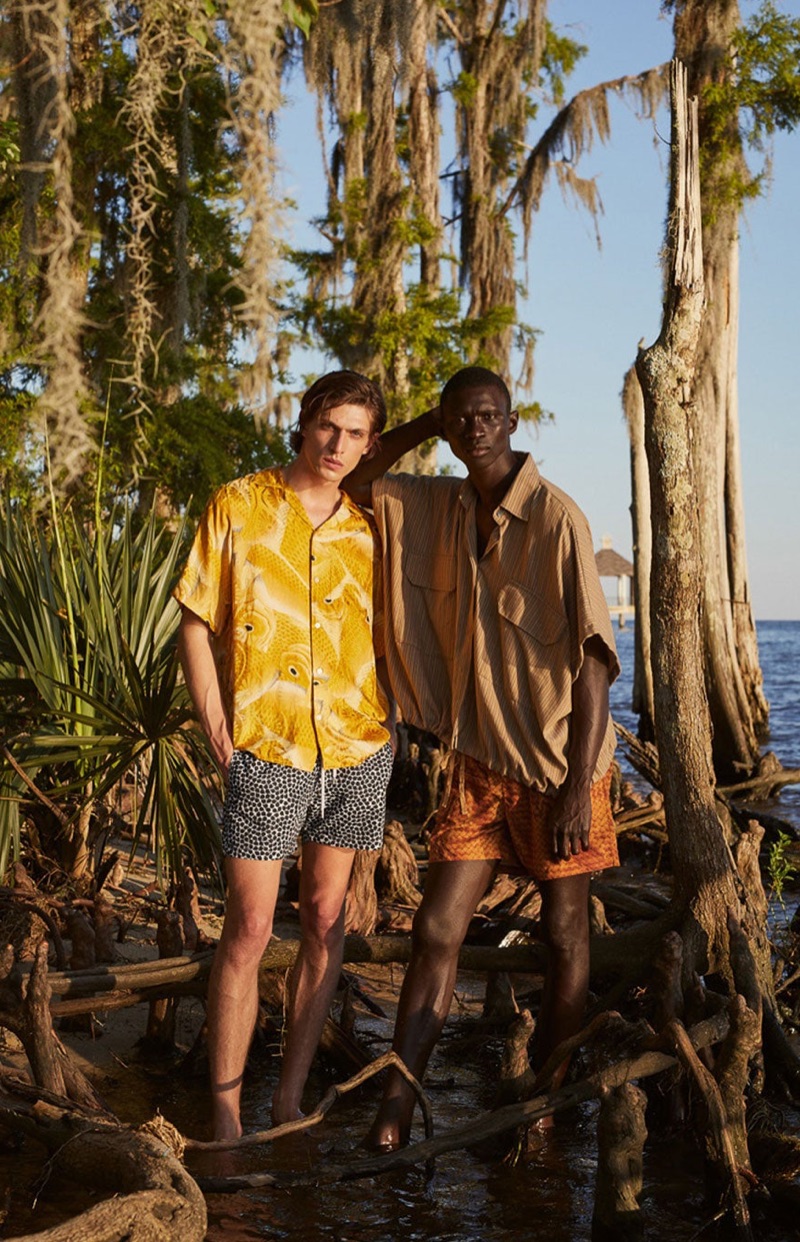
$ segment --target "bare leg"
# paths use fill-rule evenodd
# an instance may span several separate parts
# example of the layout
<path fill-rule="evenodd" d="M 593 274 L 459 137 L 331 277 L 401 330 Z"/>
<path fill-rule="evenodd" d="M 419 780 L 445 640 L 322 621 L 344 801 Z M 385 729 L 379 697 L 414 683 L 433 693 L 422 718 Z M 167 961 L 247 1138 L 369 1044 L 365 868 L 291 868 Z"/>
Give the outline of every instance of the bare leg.
<path fill-rule="evenodd" d="M 258 999 L 257 980 L 259 963 L 271 935 L 274 911 L 280 879 L 281 862 L 230 858 L 225 861 L 228 887 L 224 925 L 210 975 L 208 997 L 208 1039 L 215 1139 L 235 1138 L 241 1134 L 240 1101 L 243 1073 L 257 1014 Z"/>
<path fill-rule="evenodd" d="M 494 874 L 496 863 L 490 859 L 430 863 L 423 898 L 414 920 L 412 935 L 412 955 L 400 995 L 393 1048 L 416 1077 L 421 1078 L 449 1012 L 455 981 L 459 951 L 474 911 Z M 414 1092 L 397 1072 L 390 1070 L 380 1108 L 367 1139 L 368 1144 L 375 1147 L 398 1146 L 408 1142 L 415 1101 Z"/>
<path fill-rule="evenodd" d="M 304 843 L 300 888 L 301 945 L 291 979 L 285 1050 L 278 1084 L 272 1102 L 273 1124 L 288 1122 L 300 1116 L 301 1096 L 341 972 L 343 952 L 345 899 L 354 857 L 354 851 L 311 843 Z"/>
<path fill-rule="evenodd" d="M 589 980 L 589 873 L 539 883 L 542 899 L 542 935 L 550 951 L 541 1008 L 537 1024 L 535 1054 L 535 1068 L 540 1069 L 556 1046 L 580 1030 L 584 1016 Z M 567 1069 L 567 1062 L 554 1075 L 553 1088 L 559 1087 Z"/>

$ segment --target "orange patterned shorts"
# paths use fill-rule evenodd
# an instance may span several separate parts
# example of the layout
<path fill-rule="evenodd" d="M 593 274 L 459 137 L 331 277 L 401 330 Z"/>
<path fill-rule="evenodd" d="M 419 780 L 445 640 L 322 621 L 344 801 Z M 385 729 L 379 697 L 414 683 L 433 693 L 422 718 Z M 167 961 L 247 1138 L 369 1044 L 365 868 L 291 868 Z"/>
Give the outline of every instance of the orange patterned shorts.
<path fill-rule="evenodd" d="M 503 865 L 529 873 L 536 880 L 543 881 L 602 870 L 619 865 L 616 834 L 610 800 L 611 769 L 591 787 L 592 814 L 589 849 L 564 860 L 553 857 L 548 822 L 554 798 L 494 771 L 471 757 L 456 752 L 444 797 L 437 814 L 429 841 L 430 861 L 481 860 L 498 859 Z"/>

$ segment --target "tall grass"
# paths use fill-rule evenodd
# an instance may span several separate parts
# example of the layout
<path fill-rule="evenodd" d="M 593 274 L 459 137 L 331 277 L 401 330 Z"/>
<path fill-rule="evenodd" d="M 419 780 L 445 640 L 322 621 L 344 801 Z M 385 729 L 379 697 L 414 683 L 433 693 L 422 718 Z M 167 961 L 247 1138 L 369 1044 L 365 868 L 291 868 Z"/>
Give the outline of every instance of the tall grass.
<path fill-rule="evenodd" d="M 192 723 L 190 701 L 179 676 L 176 643 L 179 608 L 171 596 L 182 552 L 183 530 L 167 531 L 152 514 L 136 534 L 129 514 L 122 511 L 103 521 L 97 505 L 94 523 L 83 524 L 54 508 L 47 527 L 9 504 L 0 513 L 0 762 L 0 875 L 20 851 L 22 825 L 31 822 L 38 837 L 52 835 L 48 845 L 75 878 L 91 870 L 95 840 L 108 824 L 103 809 L 111 793 L 126 776 L 133 776 L 140 795 L 132 823 L 134 848 L 146 833 L 154 845 L 159 880 L 165 881 L 189 859 L 204 873 L 217 871 L 219 832 L 207 779 L 216 772 L 204 736 Z"/>

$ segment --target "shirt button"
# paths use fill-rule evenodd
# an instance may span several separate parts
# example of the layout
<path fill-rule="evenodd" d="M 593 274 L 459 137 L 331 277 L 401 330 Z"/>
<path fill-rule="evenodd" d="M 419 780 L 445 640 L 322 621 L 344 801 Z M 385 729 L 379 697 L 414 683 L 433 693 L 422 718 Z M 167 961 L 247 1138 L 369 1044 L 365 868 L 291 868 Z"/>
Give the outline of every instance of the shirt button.
<path fill-rule="evenodd" d="M 319 628 L 321 627 L 321 623 L 319 622 L 315 622 L 314 624 L 314 628 Z"/>
<path fill-rule="evenodd" d="M 316 671 L 318 676 L 322 675 L 324 671 L 322 667 L 319 667 Z"/>

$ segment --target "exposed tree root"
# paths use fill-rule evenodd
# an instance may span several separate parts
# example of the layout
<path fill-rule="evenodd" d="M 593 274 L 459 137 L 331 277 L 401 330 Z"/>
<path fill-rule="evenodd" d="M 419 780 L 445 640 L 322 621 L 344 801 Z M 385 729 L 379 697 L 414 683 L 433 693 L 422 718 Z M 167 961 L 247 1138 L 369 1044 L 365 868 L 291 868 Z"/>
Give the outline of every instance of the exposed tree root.
<path fill-rule="evenodd" d="M 0 1089 L 0 1126 L 15 1134 L 21 1132 L 45 1145 L 51 1155 L 51 1166 L 78 1184 L 107 1191 L 112 1197 L 94 1206 L 77 1218 L 38 1233 L 20 1236 L 15 1242 L 114 1242 L 203 1242 L 207 1223 L 205 1201 L 199 1187 L 170 1148 L 153 1134 L 134 1131 L 86 1109 L 77 1108 L 67 1099 L 14 1080 L 4 1072 Z"/>
<path fill-rule="evenodd" d="M 632 1083 L 624 1083 L 601 1098 L 598 1126 L 598 1168 L 592 1228 L 593 1242 L 634 1242 L 644 1236 L 644 1223 L 639 1201 L 643 1180 L 643 1150 L 647 1135 L 645 1120 L 646 1094 Z"/>

